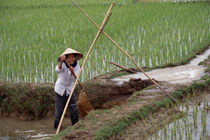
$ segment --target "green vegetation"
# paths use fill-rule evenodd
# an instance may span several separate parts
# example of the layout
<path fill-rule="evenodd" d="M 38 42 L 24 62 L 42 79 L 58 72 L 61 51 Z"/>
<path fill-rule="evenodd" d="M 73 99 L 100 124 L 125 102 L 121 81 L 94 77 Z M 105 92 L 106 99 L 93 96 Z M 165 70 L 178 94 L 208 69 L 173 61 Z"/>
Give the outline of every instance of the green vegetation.
<path fill-rule="evenodd" d="M 1 0 L 1 9 L 0 16 L 1 20 L 0 27 L 0 52 L 1 56 L 0 65 L 1 72 L 0 77 L 0 81 L 30 82 L 41 83 L 45 82 L 52 83 L 56 81 L 56 74 L 54 71 L 57 61 L 58 56 L 68 47 L 75 49 L 86 55 L 98 30 L 70 1 L 60 0 L 62 1 L 43 1 L 37 0 L 32 2 L 20 0 L 16 1 L 5 1 Z M 191 59 L 195 55 L 193 52 L 202 48 L 199 44 L 209 40 L 210 11 L 208 2 L 171 3 L 137 3 L 140 1 L 129 1 L 117 0 L 113 9 L 113 13 L 104 30 L 112 39 L 116 42 L 137 62 L 140 67 L 144 67 L 159 66 L 168 63 L 176 62 L 185 59 L 189 54 Z M 126 67 L 135 67 L 127 57 L 110 41 L 103 35 L 101 35 L 90 55 L 80 78 L 83 81 L 100 74 L 119 69 L 109 63 L 110 60 Z M 110 1 L 90 0 L 86 1 L 84 0 L 77 3 L 98 25 L 100 25 L 111 3 Z M 80 64 L 84 60 L 80 60 Z"/>

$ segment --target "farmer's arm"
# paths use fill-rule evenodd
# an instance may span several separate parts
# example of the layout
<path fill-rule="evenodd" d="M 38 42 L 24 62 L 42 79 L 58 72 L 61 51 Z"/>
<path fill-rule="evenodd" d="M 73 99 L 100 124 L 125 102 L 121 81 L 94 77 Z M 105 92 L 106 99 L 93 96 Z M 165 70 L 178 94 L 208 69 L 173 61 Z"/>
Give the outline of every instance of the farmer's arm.
<path fill-rule="evenodd" d="M 56 66 L 55 71 L 58 73 L 62 71 L 62 66 L 63 68 L 62 64 L 66 57 L 65 55 L 64 55 L 60 57 L 60 62 L 58 66 Z"/>

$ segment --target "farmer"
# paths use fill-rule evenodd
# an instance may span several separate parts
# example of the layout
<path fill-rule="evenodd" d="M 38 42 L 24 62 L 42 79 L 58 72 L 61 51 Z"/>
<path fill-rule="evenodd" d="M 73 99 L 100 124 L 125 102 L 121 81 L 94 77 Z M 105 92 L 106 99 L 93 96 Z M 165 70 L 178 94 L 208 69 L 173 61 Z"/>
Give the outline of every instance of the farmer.
<path fill-rule="evenodd" d="M 65 106 L 69 96 L 72 90 L 74 83 L 76 79 L 74 75 L 73 75 L 71 71 L 74 71 L 75 75 L 79 75 L 78 74 L 80 70 L 80 66 L 77 64 L 77 60 L 81 59 L 83 56 L 81 53 L 74 50 L 70 48 L 67 48 L 61 55 L 58 59 L 59 64 L 60 65 L 56 66 L 55 70 L 58 75 L 57 81 L 56 81 L 54 89 L 55 93 L 55 115 L 54 128 L 57 129 L 63 112 Z M 68 108 L 70 112 L 71 119 L 72 125 L 73 125 L 79 121 L 78 114 L 78 108 L 76 103 L 75 94 L 73 91 L 70 101 L 68 105 Z M 70 69 L 68 66 L 65 61 L 65 59 L 66 59 L 70 66 Z"/>

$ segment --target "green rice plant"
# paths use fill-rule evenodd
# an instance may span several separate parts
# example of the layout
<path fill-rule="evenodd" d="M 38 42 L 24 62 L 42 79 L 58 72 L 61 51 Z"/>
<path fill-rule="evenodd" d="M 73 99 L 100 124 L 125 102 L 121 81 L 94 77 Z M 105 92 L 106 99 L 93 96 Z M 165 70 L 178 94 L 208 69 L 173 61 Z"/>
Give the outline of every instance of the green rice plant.
<path fill-rule="evenodd" d="M 149 115 L 150 120 L 152 125 L 154 125 L 154 120 L 152 116 L 153 115 Z"/>
<path fill-rule="evenodd" d="M 147 138 L 147 134 L 148 135 L 146 131 L 144 133 L 145 138 Z"/>
<path fill-rule="evenodd" d="M 183 118 L 178 120 L 178 122 L 175 118 L 174 121 L 171 127 L 168 127 L 166 128 L 167 123 L 169 123 L 166 118 L 165 122 L 164 120 L 164 125 L 162 129 L 163 130 L 158 131 L 163 133 L 158 133 L 161 138 L 160 134 L 161 135 L 165 137 L 162 139 L 166 139 L 165 134 L 167 128 L 167 134 L 171 133 L 170 134 L 170 136 L 167 136 L 167 139 L 207 139 L 209 136 L 208 131 L 207 133 L 208 117 L 209 115 L 207 110 L 208 102 L 206 99 L 205 94 L 207 93 L 202 94 L 202 91 L 200 90 L 195 92 L 201 97 L 198 96 L 196 101 L 194 101 L 194 97 L 193 96 L 191 97 L 188 95 L 189 91 L 189 90 L 182 90 L 182 92 L 186 95 L 187 98 L 185 102 L 189 102 L 187 103 L 181 104 L 179 105 L 181 110 L 183 114 Z M 201 84 L 191 86 L 200 89 L 201 85 Z M 186 110 L 184 110 L 184 107 L 189 108 Z M 205 84 L 209 82 L 207 82 L 205 83 L 202 84 L 208 86 Z M 194 90 L 192 90 L 191 89 L 192 95 Z M 193 107 L 192 104 L 192 103 L 194 103 Z M 188 112 L 188 111 L 190 111 L 189 115 Z M 187 93 L 184 92 L 188 91 Z M 201 99 L 199 98 L 202 97 Z"/>
<path fill-rule="evenodd" d="M 207 100 L 205 94 L 203 94 L 203 98 L 204 108 L 206 108 L 206 104 L 207 104 L 209 103 L 205 100 Z"/>
<path fill-rule="evenodd" d="M 175 128 L 172 128 L 172 131 L 170 131 L 171 138 L 174 139 L 174 135 L 173 130 Z"/>
<path fill-rule="evenodd" d="M 186 103 L 185 107 L 186 105 L 186 111 L 190 110 L 189 109 L 189 99 L 187 97 L 186 101 L 187 99 Z"/>
<path fill-rule="evenodd" d="M 193 116 L 194 128 L 197 128 L 197 111 L 193 106 Z"/>
<path fill-rule="evenodd" d="M 156 132 L 155 135 L 155 140 L 157 140 L 158 136 Z"/>
<path fill-rule="evenodd" d="M 176 128 L 177 128 L 175 124 L 174 125 L 173 129 L 174 127 L 173 132 L 175 139 L 177 138 L 176 132 Z"/>
<path fill-rule="evenodd" d="M 70 1 L 63 0 L 59 1 L 44 1 L 36 0 L 32 2 L 20 0 L 16 1 L 11 1 L 1 1 L 1 11 L 0 15 L 1 19 L 0 28 L 1 33 L 0 40 L 0 52 L 1 56 L 0 65 L 1 72 L 0 77 L 1 81 L 31 82 L 40 83 L 47 82 L 54 83 L 57 75 L 54 71 L 56 64 L 58 66 L 57 57 L 68 47 L 81 51 L 85 56 L 98 30 L 76 7 L 72 5 Z M 206 41 L 209 35 L 210 29 L 207 25 L 210 23 L 209 16 L 209 9 L 207 3 L 187 3 L 183 4 L 177 3 L 139 3 L 137 4 L 132 1 L 117 0 L 110 20 L 105 27 L 104 31 L 128 53 L 137 62 L 139 66 L 155 66 L 182 60 L 184 56 L 191 54 L 196 49 L 200 50 L 200 43 Z M 101 42 L 97 41 L 88 59 L 87 65 L 85 64 L 81 79 L 83 81 L 98 75 L 104 73 L 120 69 L 109 65 L 110 60 L 127 67 L 136 67 L 112 42 L 102 35 L 100 36 Z M 77 2 L 86 13 L 99 25 L 112 1 L 90 0 L 82 0 Z M 81 65 L 83 59 L 78 62 Z"/>
<path fill-rule="evenodd" d="M 206 114 L 204 110 L 202 110 L 201 113 L 202 127 L 202 132 L 204 133 L 206 130 Z"/>
<path fill-rule="evenodd" d="M 193 97 L 195 97 L 195 91 L 193 89 Z"/>
<path fill-rule="evenodd" d="M 193 137 L 191 132 L 189 130 L 188 134 L 188 138 L 189 140 L 193 140 Z"/>
<path fill-rule="evenodd" d="M 145 126 L 146 124 L 144 117 L 143 119 L 142 117 L 142 121 Z"/>

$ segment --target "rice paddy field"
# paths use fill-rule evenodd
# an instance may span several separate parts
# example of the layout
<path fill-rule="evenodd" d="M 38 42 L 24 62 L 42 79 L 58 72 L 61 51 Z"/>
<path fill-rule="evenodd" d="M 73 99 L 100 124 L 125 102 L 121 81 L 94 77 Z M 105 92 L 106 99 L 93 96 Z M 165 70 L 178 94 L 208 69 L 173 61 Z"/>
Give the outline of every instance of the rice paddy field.
<path fill-rule="evenodd" d="M 185 99 L 187 100 L 185 104 L 181 104 L 179 107 L 180 111 L 182 111 L 183 115 L 180 119 L 174 120 L 173 123 L 169 123 L 169 119 L 167 120 L 168 122 L 167 126 L 165 122 L 164 123 L 164 127 L 156 133 L 155 134 L 150 140 L 155 139 L 153 140 L 157 140 L 166 139 L 164 140 L 171 139 L 171 140 L 178 139 L 186 139 L 190 140 L 197 139 L 201 139 L 206 140 L 210 138 L 210 126 L 209 99 L 207 98 L 205 93 L 202 93 L 202 101 L 197 99 L 196 98 L 194 93 L 194 97 L 190 98 Z M 206 95 L 209 96 L 209 94 Z"/>
<path fill-rule="evenodd" d="M 135 123 L 129 126 L 121 133 L 115 136 L 114 135 L 115 139 L 120 139 L 125 140 L 123 139 L 154 140 L 209 140 L 210 136 L 210 117 L 209 108 L 210 110 L 209 102 L 210 97 L 209 90 L 208 86 L 206 91 L 197 90 L 192 93 L 186 93 L 186 97 L 178 102 L 177 104 L 172 104 L 172 107 L 168 106 L 159 110 L 160 111 L 146 117 L 145 119 L 139 120 Z"/>
<path fill-rule="evenodd" d="M 54 83 L 57 77 L 54 66 L 58 65 L 57 59 L 64 50 L 69 47 L 81 52 L 86 55 L 95 37 L 98 30 L 79 9 L 72 4 L 71 1 L 63 0 L 58 1 L 52 0 L 36 0 L 32 1 L 26 0 L 14 0 L 6 1 L 0 0 L 0 56 L 0 81 L 40 83 Z M 199 49 L 201 43 L 210 39 L 210 5 L 208 1 L 191 1 L 185 0 L 169 1 L 165 0 L 161 1 L 151 1 L 147 2 L 138 0 L 115 0 L 115 5 L 112 11 L 112 15 L 104 29 L 104 31 L 134 59 L 140 67 L 147 67 L 156 66 L 171 62 L 179 61 L 192 53 L 195 49 Z M 89 56 L 81 75 L 80 79 L 84 81 L 98 75 L 118 69 L 108 62 L 112 61 L 126 67 L 136 67 L 127 56 L 123 53 L 105 36 L 101 34 Z M 112 2 L 111 0 L 104 1 L 100 0 L 82 0 L 78 1 L 73 1 L 77 4 L 100 26 Z M 85 57 L 78 62 L 81 65 Z"/>

